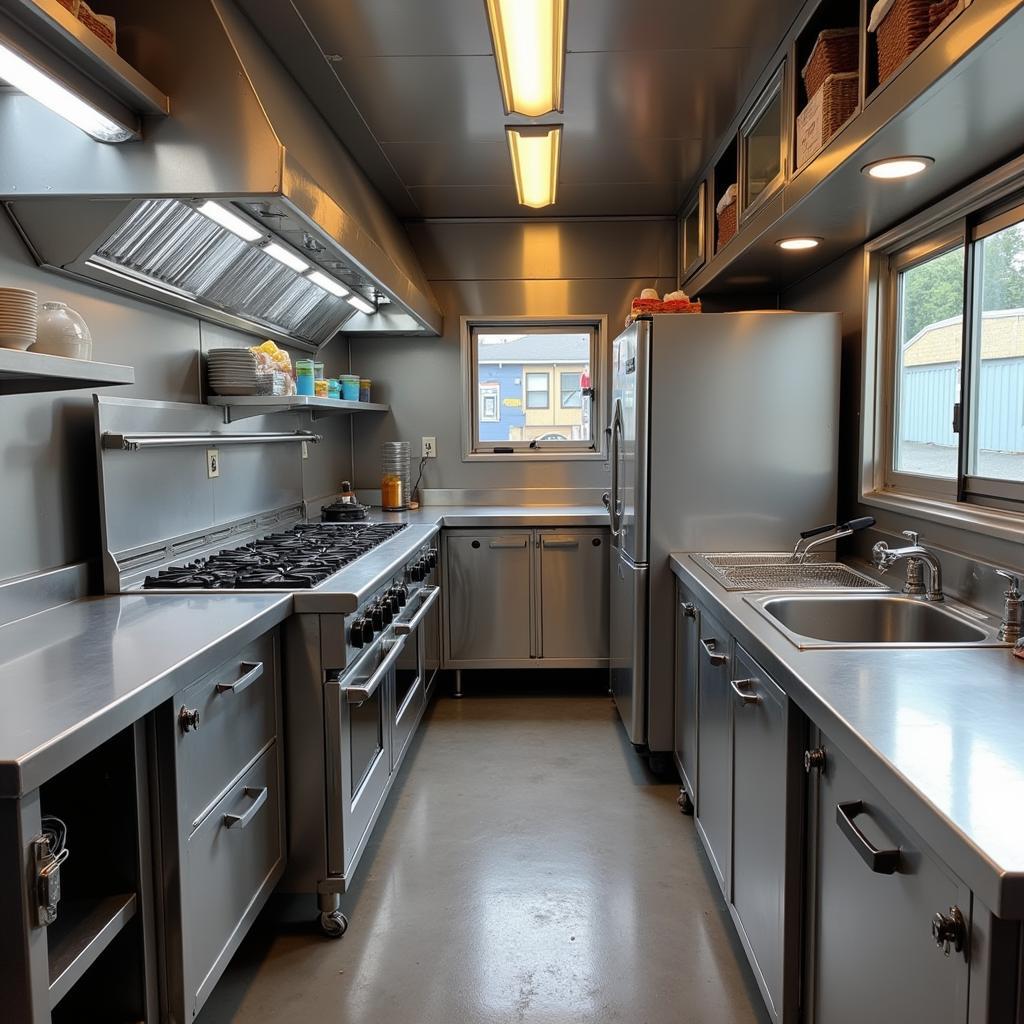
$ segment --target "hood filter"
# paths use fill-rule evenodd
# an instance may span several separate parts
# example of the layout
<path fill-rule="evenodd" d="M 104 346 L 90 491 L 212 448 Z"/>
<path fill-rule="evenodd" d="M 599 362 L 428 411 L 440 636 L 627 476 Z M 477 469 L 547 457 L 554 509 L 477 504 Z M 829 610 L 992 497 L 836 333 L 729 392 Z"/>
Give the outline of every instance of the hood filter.
<path fill-rule="evenodd" d="M 346 303 L 198 212 L 193 206 L 174 199 L 141 200 L 108 238 L 95 251 L 96 258 L 141 282 L 171 289 L 245 319 L 255 320 L 318 345 L 329 340 L 353 312 Z"/>

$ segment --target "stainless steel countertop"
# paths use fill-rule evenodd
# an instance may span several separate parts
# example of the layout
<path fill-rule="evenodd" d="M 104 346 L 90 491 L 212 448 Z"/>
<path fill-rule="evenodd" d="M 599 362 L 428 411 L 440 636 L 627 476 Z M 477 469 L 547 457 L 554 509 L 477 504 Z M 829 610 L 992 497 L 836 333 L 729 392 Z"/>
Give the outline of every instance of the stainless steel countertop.
<path fill-rule="evenodd" d="M 0 798 L 22 796 L 152 710 L 242 646 L 311 603 L 330 602 L 332 611 L 349 611 L 408 559 L 411 553 L 441 527 L 603 526 L 608 522 L 605 508 L 590 506 L 431 506 L 406 513 L 382 513 L 376 508 L 369 521 L 407 522 L 416 527 L 397 535 L 340 572 L 324 592 L 183 594 L 167 593 L 96 597 L 59 606 L 0 626 Z"/>
<path fill-rule="evenodd" d="M 18 797 L 32 790 L 144 715 L 248 642 L 287 618 L 293 609 L 291 594 L 221 595 L 99 597 L 73 602 L 18 620 L 0 628 L 0 708 L 0 797 Z"/>
<path fill-rule="evenodd" d="M 798 650 L 744 601 L 744 593 L 725 591 L 684 553 L 670 557 L 672 570 L 711 610 L 723 615 L 738 641 L 885 796 L 895 808 L 992 911 L 1001 917 L 1024 918 L 1024 663 L 1007 649 L 868 649 Z"/>

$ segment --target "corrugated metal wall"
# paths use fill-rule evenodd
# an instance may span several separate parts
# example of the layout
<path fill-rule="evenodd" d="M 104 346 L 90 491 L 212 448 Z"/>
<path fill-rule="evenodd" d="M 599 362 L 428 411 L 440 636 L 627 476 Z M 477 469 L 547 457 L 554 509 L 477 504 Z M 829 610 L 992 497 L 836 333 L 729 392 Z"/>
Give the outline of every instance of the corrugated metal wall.
<path fill-rule="evenodd" d="M 959 400 L 959 363 L 929 364 L 909 368 L 904 375 L 901 402 L 901 438 L 910 442 L 956 446 L 957 439 L 952 430 L 953 404 Z M 979 447 L 983 450 L 1013 452 L 1024 452 L 1024 359 L 1001 359 L 983 361 L 980 384 L 981 398 L 979 405 Z"/>

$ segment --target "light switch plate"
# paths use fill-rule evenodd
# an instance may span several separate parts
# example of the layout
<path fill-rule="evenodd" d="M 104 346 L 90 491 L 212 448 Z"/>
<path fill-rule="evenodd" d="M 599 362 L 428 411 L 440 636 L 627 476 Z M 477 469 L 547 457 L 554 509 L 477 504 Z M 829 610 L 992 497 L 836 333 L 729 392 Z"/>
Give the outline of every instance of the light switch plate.
<path fill-rule="evenodd" d="M 422 439 L 422 458 L 436 458 L 436 438 L 432 436 L 424 436 Z"/>
<path fill-rule="evenodd" d="M 207 451 L 207 467 L 209 479 L 219 478 L 220 472 L 219 451 L 215 448 L 209 448 Z"/>

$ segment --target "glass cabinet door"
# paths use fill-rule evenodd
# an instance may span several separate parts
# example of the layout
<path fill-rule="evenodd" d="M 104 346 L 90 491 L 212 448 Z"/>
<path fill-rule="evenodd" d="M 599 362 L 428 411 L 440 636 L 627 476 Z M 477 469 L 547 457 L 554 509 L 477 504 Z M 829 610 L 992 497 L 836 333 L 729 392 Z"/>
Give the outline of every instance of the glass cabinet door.
<path fill-rule="evenodd" d="M 782 183 L 784 174 L 783 151 L 783 66 L 779 69 L 746 119 L 741 130 L 741 156 L 742 210 L 747 211 L 776 190 Z"/>
<path fill-rule="evenodd" d="M 679 227 L 680 236 L 679 240 L 680 248 L 679 260 L 681 284 L 703 265 L 705 257 L 705 193 L 706 183 L 701 182 L 697 192 L 681 215 Z"/>

